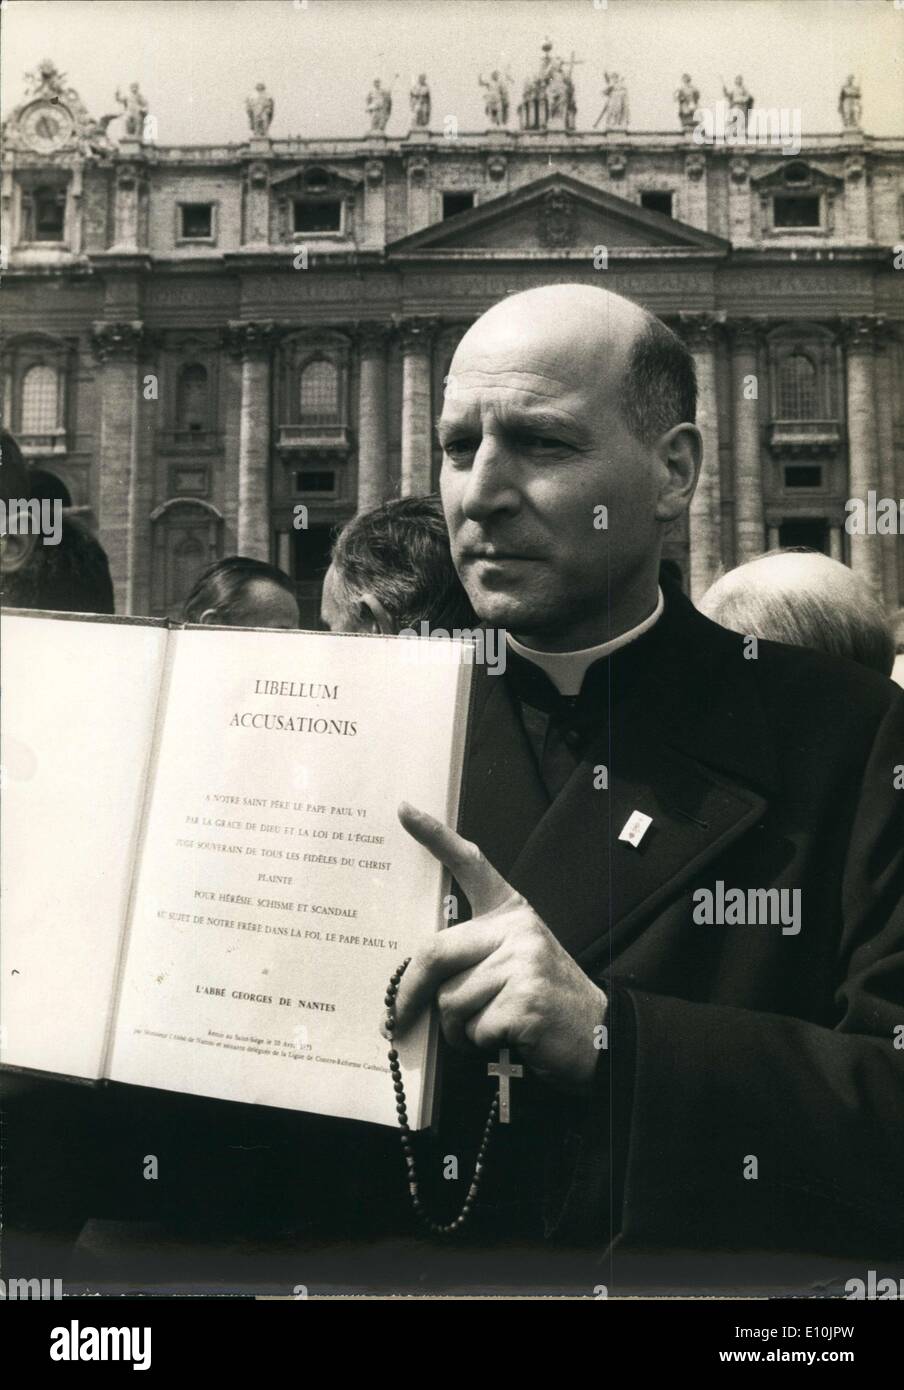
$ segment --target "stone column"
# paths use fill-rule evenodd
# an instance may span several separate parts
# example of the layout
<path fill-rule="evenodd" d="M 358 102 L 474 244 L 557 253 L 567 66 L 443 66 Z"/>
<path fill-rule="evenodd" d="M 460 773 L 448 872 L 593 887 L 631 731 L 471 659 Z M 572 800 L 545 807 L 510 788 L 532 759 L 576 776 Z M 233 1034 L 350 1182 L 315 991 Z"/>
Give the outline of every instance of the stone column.
<path fill-rule="evenodd" d="M 851 499 L 860 499 L 866 513 L 869 491 L 879 493 L 879 461 L 874 370 L 875 332 L 876 320 L 868 315 L 847 320 L 844 326 L 846 349 L 848 451 L 849 455 L 849 495 Z M 850 567 L 869 583 L 877 597 L 882 598 L 882 563 L 880 553 L 880 537 L 866 533 L 862 530 L 850 532 Z"/>
<path fill-rule="evenodd" d="M 239 440 L 237 551 L 241 555 L 266 561 L 271 559 L 270 514 L 271 393 L 271 357 L 274 329 L 272 322 L 233 322 L 229 326 L 232 350 L 240 355 L 242 365 Z"/>
<path fill-rule="evenodd" d="M 139 357 L 144 331 L 142 321 L 99 321 L 92 324 L 92 352 L 101 364 L 101 392 L 98 458 L 98 524 L 99 538 L 108 555 L 117 614 L 128 614 L 133 611 L 135 582 L 135 562 L 137 515 L 136 494 L 138 486 L 137 469 L 139 378 Z"/>
<path fill-rule="evenodd" d="M 292 531 L 282 529 L 277 532 L 276 543 L 276 565 L 287 575 L 292 575 Z"/>
<path fill-rule="evenodd" d="M 432 458 L 431 421 L 431 349 L 433 321 L 407 322 L 402 330 L 403 378 L 401 460 L 401 495 L 420 495 L 431 492 L 431 462 Z"/>
<path fill-rule="evenodd" d="M 386 186 L 384 160 L 372 158 L 365 162 L 364 207 L 364 240 L 366 245 L 382 247 L 386 241 Z"/>
<path fill-rule="evenodd" d="M 844 557 L 843 552 L 843 535 L 841 525 L 839 524 L 830 523 L 829 528 L 829 554 L 831 559 L 842 562 Z"/>
<path fill-rule="evenodd" d="M 764 547 L 763 485 L 760 452 L 757 353 L 760 325 L 754 319 L 737 319 L 730 324 L 732 387 L 733 461 L 735 488 L 735 504 L 734 509 L 736 548 L 735 563 L 739 565 L 761 553 Z"/>
<path fill-rule="evenodd" d="M 420 230 L 431 224 L 430 193 L 430 164 L 426 154 L 418 154 L 409 155 L 406 162 L 407 184 L 407 220 L 409 233 Z"/>
<path fill-rule="evenodd" d="M 696 601 L 716 578 L 721 567 L 721 497 L 718 418 L 715 363 L 719 320 L 713 313 L 687 313 L 680 316 L 678 327 L 694 357 L 698 388 L 697 423 L 703 439 L 703 461 L 697 488 L 689 509 L 689 554 L 691 597 Z"/>
<path fill-rule="evenodd" d="M 116 169 L 114 211 L 114 244 L 111 249 L 122 252 L 136 253 L 146 245 L 146 219 L 143 215 L 147 194 L 145 166 L 139 161 L 120 164 Z"/>
<path fill-rule="evenodd" d="M 243 246 L 267 246 L 270 241 L 270 231 L 269 227 L 270 207 L 269 167 L 267 159 L 256 158 L 250 163 L 245 173 L 244 187 L 243 228 Z"/>
<path fill-rule="evenodd" d="M 894 363 L 895 337 L 893 328 L 887 324 L 880 324 L 876 337 L 875 382 L 879 491 L 881 497 L 898 499 L 895 462 L 894 405 L 896 390 Z M 904 542 L 899 534 L 877 537 L 880 549 L 883 594 L 886 606 L 893 612 L 900 606 L 898 561 L 900 548 Z"/>
<path fill-rule="evenodd" d="M 360 360 L 359 381 L 357 507 L 359 513 L 380 505 L 388 494 L 387 400 L 387 368 L 388 332 L 383 324 L 361 324 L 358 331 Z"/>

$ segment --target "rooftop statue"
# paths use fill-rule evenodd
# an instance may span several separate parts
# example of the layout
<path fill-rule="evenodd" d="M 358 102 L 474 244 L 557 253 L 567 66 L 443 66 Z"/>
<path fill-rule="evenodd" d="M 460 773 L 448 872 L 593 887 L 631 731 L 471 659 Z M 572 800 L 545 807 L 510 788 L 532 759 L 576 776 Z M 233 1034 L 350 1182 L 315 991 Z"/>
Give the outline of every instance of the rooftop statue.
<path fill-rule="evenodd" d="M 488 80 L 480 76 L 478 80 L 480 85 L 486 89 L 484 100 L 486 115 L 491 126 L 496 127 L 502 127 L 507 124 L 509 112 L 509 90 L 510 76 L 503 77 L 498 70 L 493 70 Z"/>
<path fill-rule="evenodd" d="M 118 88 L 115 99 L 124 107 L 125 129 L 126 135 L 132 139 L 141 139 L 143 132 L 145 119 L 149 110 L 148 103 L 141 93 L 137 82 L 132 82 L 125 97 Z"/>
<path fill-rule="evenodd" d="M 854 75 L 850 73 L 840 92 L 838 106 L 844 129 L 859 129 L 861 125 L 862 106 L 861 97 L 861 90 L 855 79 Z"/>
<path fill-rule="evenodd" d="M 371 122 L 370 133 L 384 133 L 392 111 L 392 99 L 390 90 L 383 87 L 380 79 L 376 78 L 366 100 L 366 110 Z"/>
<path fill-rule="evenodd" d="M 431 97 L 426 75 L 422 73 L 410 90 L 410 104 L 413 128 L 426 129 L 429 125 L 431 109 Z"/>
<path fill-rule="evenodd" d="M 268 93 L 264 82 L 258 82 L 255 87 L 255 95 L 246 99 L 246 109 L 248 114 L 251 133 L 257 138 L 267 138 L 274 113 L 274 98 Z"/>

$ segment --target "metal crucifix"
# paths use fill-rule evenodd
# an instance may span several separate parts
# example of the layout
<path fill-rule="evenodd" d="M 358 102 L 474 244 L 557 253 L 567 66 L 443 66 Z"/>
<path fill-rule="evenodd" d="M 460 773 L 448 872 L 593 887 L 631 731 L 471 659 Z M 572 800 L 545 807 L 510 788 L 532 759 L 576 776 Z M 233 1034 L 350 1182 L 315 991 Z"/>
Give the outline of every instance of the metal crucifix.
<path fill-rule="evenodd" d="M 498 1062 L 488 1064 L 487 1070 L 489 1075 L 499 1077 L 499 1119 L 501 1123 L 509 1123 L 511 1114 L 510 1099 L 510 1079 L 515 1078 L 521 1078 L 523 1074 L 523 1065 L 510 1063 L 510 1052 L 508 1048 L 501 1048 Z"/>

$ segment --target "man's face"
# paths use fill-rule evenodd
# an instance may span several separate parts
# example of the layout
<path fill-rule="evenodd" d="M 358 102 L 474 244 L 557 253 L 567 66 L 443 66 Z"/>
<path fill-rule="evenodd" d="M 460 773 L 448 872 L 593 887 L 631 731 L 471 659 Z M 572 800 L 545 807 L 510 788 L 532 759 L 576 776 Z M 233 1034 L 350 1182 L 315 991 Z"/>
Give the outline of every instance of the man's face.
<path fill-rule="evenodd" d="M 320 617 L 322 625 L 332 632 L 359 633 L 375 631 L 374 621 L 368 608 L 350 595 L 341 581 L 335 566 L 331 563 L 324 578 L 322 589 Z"/>
<path fill-rule="evenodd" d="M 279 585 L 267 579 L 257 578 L 247 584 L 229 617 L 229 625 L 234 626 L 279 629 L 296 629 L 299 624 L 300 616 L 296 599 Z"/>
<path fill-rule="evenodd" d="M 455 565 L 477 613 L 484 621 L 552 649 L 565 650 L 605 640 L 608 615 L 624 604 L 624 594 L 657 567 L 659 536 L 655 519 L 655 456 L 632 436 L 622 421 L 618 398 L 627 352 L 636 330 L 636 308 L 622 301 L 625 322 L 582 318 L 580 308 L 567 298 L 556 315 L 554 298 L 527 307 L 518 297 L 493 309 L 469 331 L 454 358 L 438 430 L 444 453 L 440 485 Z"/>

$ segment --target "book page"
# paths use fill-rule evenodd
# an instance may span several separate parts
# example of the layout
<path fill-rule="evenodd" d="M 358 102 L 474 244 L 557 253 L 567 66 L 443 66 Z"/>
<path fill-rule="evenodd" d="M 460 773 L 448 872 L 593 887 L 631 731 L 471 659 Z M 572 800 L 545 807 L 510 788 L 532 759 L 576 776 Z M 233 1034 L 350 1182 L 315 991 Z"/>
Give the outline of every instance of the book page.
<path fill-rule="evenodd" d="M 2 620 L 2 936 L 0 940 L 2 1059 L 6 1064 L 95 1079 L 101 1075 L 105 1036 L 112 1012 L 116 966 L 125 924 L 131 874 L 168 636 L 164 625 L 46 615 L 4 613 Z"/>
<path fill-rule="evenodd" d="M 452 661 L 412 661 L 413 640 L 313 633 L 201 628 L 173 633 L 175 649 L 165 722 L 136 886 L 110 1075 L 120 1081 L 394 1125 L 395 1101 L 381 1026 L 387 982 L 395 967 L 442 924 L 442 867 L 400 827 L 395 810 L 402 799 L 455 822 L 469 671 L 462 661 L 468 647 L 446 642 Z M 400 1047 L 412 1125 L 428 1122 L 425 1089 L 431 1075 L 428 1021 L 425 1017 Z"/>

